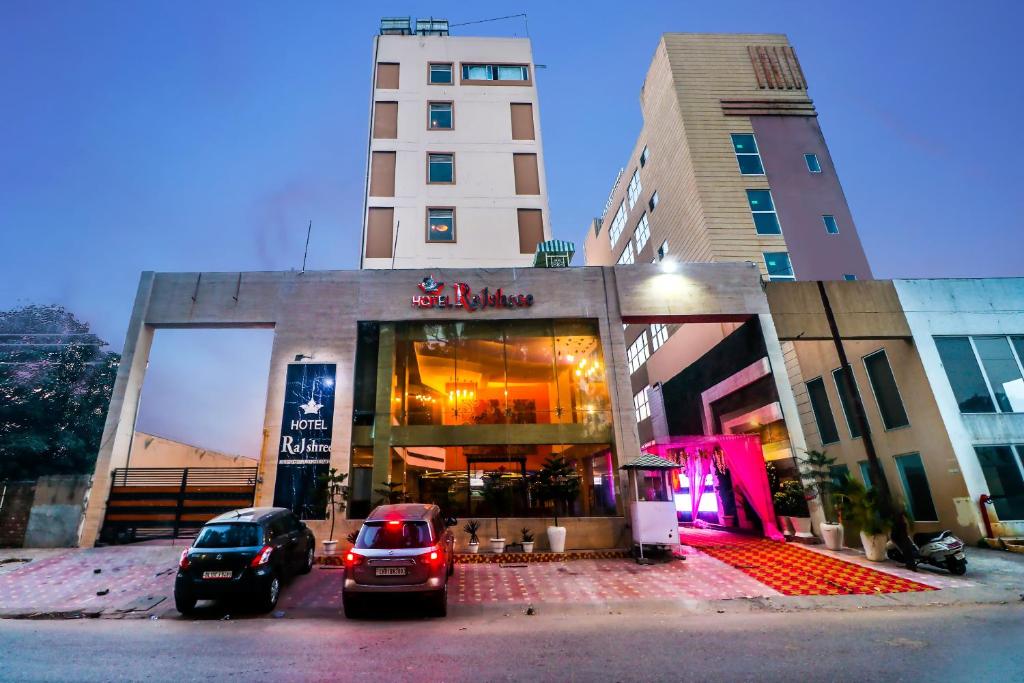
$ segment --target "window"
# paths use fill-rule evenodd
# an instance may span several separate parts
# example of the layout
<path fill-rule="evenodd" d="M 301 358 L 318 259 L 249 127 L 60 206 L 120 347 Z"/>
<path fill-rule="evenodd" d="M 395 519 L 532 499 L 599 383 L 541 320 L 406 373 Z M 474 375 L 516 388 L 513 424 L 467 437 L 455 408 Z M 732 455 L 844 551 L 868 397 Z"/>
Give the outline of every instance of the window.
<path fill-rule="evenodd" d="M 429 65 L 429 84 L 441 84 L 445 85 L 452 84 L 453 80 L 453 69 L 451 63 L 437 63 Z"/>
<path fill-rule="evenodd" d="M 431 130 L 451 130 L 453 127 L 453 102 L 430 102 L 428 108 L 428 125 Z"/>
<path fill-rule="evenodd" d="M 535 135 L 532 103 L 514 103 L 510 103 L 511 123 L 512 140 L 535 140 Z"/>
<path fill-rule="evenodd" d="M 635 261 L 635 256 L 632 249 L 632 242 L 627 242 L 625 247 L 616 264 L 623 265 L 633 264 Z"/>
<path fill-rule="evenodd" d="M 858 277 L 854 274 L 843 274 L 843 280 L 846 281 L 856 281 Z"/>
<path fill-rule="evenodd" d="M 770 280 L 774 281 L 785 280 L 796 280 L 788 252 L 763 252 L 767 271 Z"/>
<path fill-rule="evenodd" d="M 364 549 L 397 549 L 424 548 L 430 546 L 432 542 L 428 524 L 422 521 L 405 521 L 398 524 L 379 522 L 369 522 L 362 525 L 354 547 Z"/>
<path fill-rule="evenodd" d="M 823 380 L 821 377 L 808 381 L 806 385 L 812 409 L 822 443 L 824 445 L 838 442 L 840 439 L 837 427 L 827 394 Z"/>
<path fill-rule="evenodd" d="M 1001 521 L 1024 520 L 1024 477 L 1022 477 L 1022 467 L 1024 452 L 1024 446 L 1020 445 L 1012 446 L 1005 445 L 1001 446 L 976 446 L 975 450 L 982 468 L 996 514 Z"/>
<path fill-rule="evenodd" d="M 1024 412 L 1024 382 L 1019 358 L 1024 350 L 1024 337 L 979 336 L 975 337 L 936 337 L 935 344 L 962 413 Z"/>
<path fill-rule="evenodd" d="M 658 323 L 650 325 L 651 340 L 652 352 L 656 350 L 667 341 L 668 334 L 666 325 Z"/>
<path fill-rule="evenodd" d="M 234 548 L 258 546 L 263 544 L 263 535 L 261 527 L 257 524 L 245 523 L 227 523 L 223 524 L 210 525 L 203 527 L 193 545 L 197 548 Z"/>
<path fill-rule="evenodd" d="M 636 245 L 636 252 L 639 253 L 647 243 L 650 237 L 650 231 L 648 219 L 646 213 L 641 216 L 641 217 L 634 231 L 634 238 Z"/>
<path fill-rule="evenodd" d="M 529 68 L 525 65 L 494 65 L 472 64 L 462 64 L 462 79 L 469 81 L 529 81 Z"/>
<path fill-rule="evenodd" d="M 453 154 L 445 153 L 432 153 L 428 155 L 428 183 L 454 184 L 454 158 Z"/>
<path fill-rule="evenodd" d="M 636 372 L 646 361 L 649 357 L 649 350 L 646 330 L 643 331 L 637 339 L 627 348 L 627 364 L 630 374 Z"/>
<path fill-rule="evenodd" d="M 645 387 L 633 397 L 636 422 L 638 423 L 644 419 L 650 417 L 649 394 L 649 387 Z"/>
<path fill-rule="evenodd" d="M 905 495 L 914 521 L 938 521 L 925 471 L 920 455 L 915 453 L 895 457 Z"/>
<path fill-rule="evenodd" d="M 659 202 L 659 196 L 656 190 L 651 196 L 648 203 L 649 209 L 652 213 Z"/>
<path fill-rule="evenodd" d="M 908 426 L 909 422 L 891 367 L 884 350 L 880 350 L 865 357 L 864 361 L 865 367 L 882 419 L 883 424 L 887 430 Z"/>
<path fill-rule="evenodd" d="M 609 230 L 609 237 L 612 247 L 614 247 L 624 229 L 626 221 L 626 211 L 624 203 L 621 203 L 616 213 Z"/>
<path fill-rule="evenodd" d="M 430 208 L 428 212 L 427 242 L 455 242 L 455 222 L 454 209 L 448 208 Z"/>
<path fill-rule="evenodd" d="M 657 260 L 660 261 L 666 257 L 669 252 L 669 247 L 668 242 L 666 239 L 658 249 L 657 254 Z"/>
<path fill-rule="evenodd" d="M 841 487 L 850 476 L 849 467 L 843 464 L 829 466 L 829 470 L 830 478 L 834 487 Z"/>
<path fill-rule="evenodd" d="M 629 209 L 631 210 L 635 205 L 639 197 L 642 188 L 639 173 L 639 169 L 634 171 L 627 187 L 627 194 Z"/>
<path fill-rule="evenodd" d="M 823 215 L 822 218 L 825 228 L 827 234 L 839 234 L 839 228 L 835 218 L 833 215 Z"/>
<path fill-rule="evenodd" d="M 755 138 L 753 134 L 732 134 L 731 139 L 741 175 L 764 175 L 764 170 L 761 158 L 757 147 Z"/>
<path fill-rule="evenodd" d="M 821 166 L 815 153 L 806 153 L 804 156 L 805 163 L 809 172 L 812 173 L 821 173 Z"/>
<path fill-rule="evenodd" d="M 859 392 L 856 385 L 856 380 L 854 380 L 853 386 L 849 386 L 847 379 L 847 374 L 840 368 L 833 370 L 833 376 L 837 390 L 851 437 L 855 439 L 861 437 L 861 432 L 860 427 L 855 418 L 855 409 L 853 403 L 853 392 L 857 392 L 857 396 L 859 396 Z"/>
<path fill-rule="evenodd" d="M 396 63 L 389 63 L 377 62 L 376 84 L 376 88 L 381 89 L 399 89 L 400 64 Z"/>
<path fill-rule="evenodd" d="M 748 189 L 746 192 L 757 234 L 781 234 L 781 229 L 772 198 L 770 190 L 758 190 Z"/>
<path fill-rule="evenodd" d="M 860 473 L 866 488 L 872 488 L 872 483 L 870 463 L 868 460 L 863 460 L 858 462 Z"/>
<path fill-rule="evenodd" d="M 640 166 L 643 167 L 646 165 L 647 160 L 649 156 L 649 151 L 647 146 L 645 145 L 640 155 L 639 160 Z"/>

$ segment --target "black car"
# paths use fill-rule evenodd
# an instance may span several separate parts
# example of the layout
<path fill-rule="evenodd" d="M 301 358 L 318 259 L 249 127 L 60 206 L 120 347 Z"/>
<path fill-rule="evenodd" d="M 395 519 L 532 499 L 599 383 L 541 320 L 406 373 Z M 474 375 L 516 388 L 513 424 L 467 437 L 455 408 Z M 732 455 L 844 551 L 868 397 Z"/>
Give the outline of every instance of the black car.
<path fill-rule="evenodd" d="M 310 572 L 314 563 L 315 536 L 290 510 L 282 508 L 246 508 L 226 513 L 211 520 L 201 529 L 191 547 L 182 552 L 176 578 L 174 596 L 177 610 L 183 614 L 192 613 L 198 600 L 235 598 L 251 600 L 261 611 L 271 611 L 277 603 L 282 582 L 292 575 Z"/>

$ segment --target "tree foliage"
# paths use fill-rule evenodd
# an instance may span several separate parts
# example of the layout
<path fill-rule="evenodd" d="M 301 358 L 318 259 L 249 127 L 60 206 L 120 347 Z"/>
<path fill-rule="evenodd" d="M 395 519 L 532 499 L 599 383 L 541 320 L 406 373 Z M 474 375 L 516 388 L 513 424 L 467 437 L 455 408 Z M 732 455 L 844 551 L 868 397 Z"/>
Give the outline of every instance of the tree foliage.
<path fill-rule="evenodd" d="M 93 471 L 120 356 L 102 349 L 107 344 L 90 333 L 88 325 L 60 306 L 27 306 L 19 309 L 0 312 L 0 480 L 33 479 L 43 475 L 89 473 Z"/>

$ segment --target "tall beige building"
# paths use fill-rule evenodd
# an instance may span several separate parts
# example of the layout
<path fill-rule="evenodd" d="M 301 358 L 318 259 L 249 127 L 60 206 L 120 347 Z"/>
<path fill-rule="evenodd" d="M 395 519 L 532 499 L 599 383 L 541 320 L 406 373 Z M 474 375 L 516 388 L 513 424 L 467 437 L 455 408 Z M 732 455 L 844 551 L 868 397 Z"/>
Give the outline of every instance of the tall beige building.
<path fill-rule="evenodd" d="M 513 267 L 530 265 L 538 243 L 551 237 L 533 56 L 529 39 L 493 37 L 452 37 L 446 21 L 432 20 L 385 19 L 374 42 L 374 85 L 371 103 L 361 267 L 365 269 L 448 267 Z"/>

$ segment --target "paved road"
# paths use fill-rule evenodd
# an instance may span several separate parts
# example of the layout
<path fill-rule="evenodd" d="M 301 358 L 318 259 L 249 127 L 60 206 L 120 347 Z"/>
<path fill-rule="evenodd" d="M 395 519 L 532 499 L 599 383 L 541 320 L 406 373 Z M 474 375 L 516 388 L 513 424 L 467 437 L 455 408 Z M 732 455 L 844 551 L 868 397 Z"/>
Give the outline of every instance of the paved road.
<path fill-rule="evenodd" d="M 496 680 L 566 681 L 745 680 L 767 681 L 865 680 L 1024 681 L 1021 647 L 1024 642 L 1024 603 L 970 608 L 908 608 L 837 613 L 826 612 L 668 615 L 629 613 L 581 617 L 555 613 L 461 616 L 440 620 L 397 614 L 371 621 L 351 622 L 340 619 L 234 619 L 229 621 L 117 620 L 35 621 L 0 620 L 0 680 L 261 680 L 363 680 L 367 681 Z"/>

